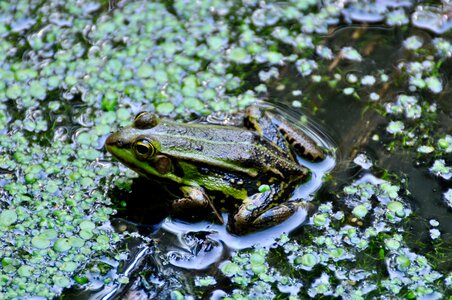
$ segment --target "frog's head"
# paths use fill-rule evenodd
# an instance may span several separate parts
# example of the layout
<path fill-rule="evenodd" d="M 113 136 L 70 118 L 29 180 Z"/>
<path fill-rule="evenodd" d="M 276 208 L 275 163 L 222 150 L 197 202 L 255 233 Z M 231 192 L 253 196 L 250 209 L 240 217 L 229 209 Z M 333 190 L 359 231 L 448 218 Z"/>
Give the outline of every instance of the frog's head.
<path fill-rule="evenodd" d="M 106 149 L 118 160 L 138 173 L 146 177 L 169 177 L 172 170 L 172 163 L 170 158 L 160 153 L 160 143 L 153 134 L 153 128 L 158 125 L 159 121 L 158 117 L 154 114 L 146 112 L 142 112 L 136 116 L 132 125 L 109 135 L 105 143 Z"/>

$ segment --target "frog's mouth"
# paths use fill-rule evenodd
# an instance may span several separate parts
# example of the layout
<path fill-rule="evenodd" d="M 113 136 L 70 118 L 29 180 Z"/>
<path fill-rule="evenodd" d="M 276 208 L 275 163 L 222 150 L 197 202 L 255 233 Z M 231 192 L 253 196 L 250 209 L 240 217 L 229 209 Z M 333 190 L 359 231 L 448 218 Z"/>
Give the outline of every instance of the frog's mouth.
<path fill-rule="evenodd" d="M 116 133 L 111 133 L 107 138 L 105 142 L 105 147 L 108 152 L 122 163 L 135 171 L 141 175 L 145 175 L 141 169 L 143 169 L 145 162 L 137 160 L 134 154 L 131 150 L 131 143 L 124 140 Z"/>

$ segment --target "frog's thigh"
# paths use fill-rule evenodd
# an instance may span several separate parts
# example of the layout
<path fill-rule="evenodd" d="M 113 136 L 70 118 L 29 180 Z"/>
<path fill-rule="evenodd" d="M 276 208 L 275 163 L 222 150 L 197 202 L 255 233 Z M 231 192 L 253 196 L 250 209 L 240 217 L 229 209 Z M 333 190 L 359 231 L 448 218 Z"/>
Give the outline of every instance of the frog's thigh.
<path fill-rule="evenodd" d="M 275 141 L 276 131 L 280 132 L 298 154 L 311 160 L 316 161 L 322 160 L 326 157 L 324 153 L 314 140 L 305 133 L 297 126 L 293 125 L 280 115 L 274 113 L 269 109 L 261 108 L 257 106 L 249 106 L 246 111 L 246 121 L 247 125 L 262 134 L 267 139 L 271 141 Z"/>

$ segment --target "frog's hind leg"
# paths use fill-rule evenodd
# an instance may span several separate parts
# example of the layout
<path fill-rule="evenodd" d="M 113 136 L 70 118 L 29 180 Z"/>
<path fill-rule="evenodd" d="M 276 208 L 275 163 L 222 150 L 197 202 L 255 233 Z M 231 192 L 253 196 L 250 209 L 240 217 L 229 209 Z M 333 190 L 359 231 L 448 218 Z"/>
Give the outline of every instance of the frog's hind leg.
<path fill-rule="evenodd" d="M 320 161 L 325 158 L 325 154 L 315 142 L 306 134 L 299 128 L 294 126 L 287 121 L 278 116 L 275 116 L 276 123 L 277 121 L 278 130 L 283 134 L 285 138 L 295 150 L 297 152 L 302 156 L 307 158 L 313 161 Z"/>
<path fill-rule="evenodd" d="M 238 211 L 233 216 L 229 222 L 228 226 L 231 231 L 237 234 L 245 234 L 251 231 L 262 229 L 276 225 L 286 220 L 290 217 L 301 207 L 312 210 L 312 205 L 304 202 L 299 202 L 293 201 L 281 203 L 276 206 L 271 207 L 272 203 L 272 199 L 275 194 L 268 190 L 267 192 L 259 193 L 249 197 L 247 201 L 239 207 Z"/>
<path fill-rule="evenodd" d="M 246 118 L 245 122 L 247 126 L 254 129 L 268 140 L 272 141 L 285 150 L 287 147 L 278 138 L 278 132 L 283 136 L 285 141 L 291 146 L 293 150 L 302 156 L 314 161 L 319 161 L 324 159 L 325 155 L 321 148 L 316 143 L 316 142 L 305 133 L 297 126 L 291 123 L 280 115 L 276 114 L 269 108 L 265 108 L 257 106 L 249 106 L 246 111 Z"/>

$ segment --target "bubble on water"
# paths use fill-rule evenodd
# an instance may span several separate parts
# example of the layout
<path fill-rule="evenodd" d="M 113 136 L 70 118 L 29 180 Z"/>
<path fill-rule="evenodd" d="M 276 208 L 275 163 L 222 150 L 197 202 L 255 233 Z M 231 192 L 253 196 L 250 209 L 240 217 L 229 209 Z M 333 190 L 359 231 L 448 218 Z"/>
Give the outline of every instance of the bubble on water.
<path fill-rule="evenodd" d="M 436 227 L 439 226 L 439 222 L 437 220 L 433 219 L 431 219 L 430 221 L 429 219 L 429 223 L 432 227 Z"/>
<path fill-rule="evenodd" d="M 358 80 L 357 76 L 355 74 L 351 73 L 349 74 L 347 74 L 346 79 L 349 83 L 356 83 Z"/>

